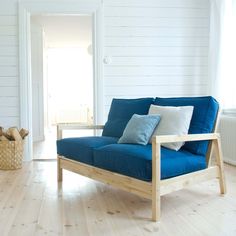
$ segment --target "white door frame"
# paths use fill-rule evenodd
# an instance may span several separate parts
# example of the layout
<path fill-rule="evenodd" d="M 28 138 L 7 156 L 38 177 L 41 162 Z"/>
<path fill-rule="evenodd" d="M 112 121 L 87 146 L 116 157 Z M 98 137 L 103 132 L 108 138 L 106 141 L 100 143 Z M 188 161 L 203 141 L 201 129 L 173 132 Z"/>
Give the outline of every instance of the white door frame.
<path fill-rule="evenodd" d="M 71 15 L 88 14 L 93 16 L 93 55 L 94 63 L 93 61 L 94 81 L 94 124 L 101 124 L 103 121 L 103 62 L 102 64 L 103 56 L 103 30 L 102 32 L 103 24 L 102 22 L 103 18 L 103 13 L 102 0 L 79 0 L 75 1 L 59 1 L 27 2 L 29 1 L 19 2 L 19 64 L 20 86 L 20 127 L 24 127 L 30 131 L 29 136 L 26 141 L 25 148 L 24 160 L 28 161 L 32 159 L 33 154 L 32 125 L 32 90 L 31 71 L 30 24 L 30 15 L 43 14 L 57 15 L 55 14 Z"/>

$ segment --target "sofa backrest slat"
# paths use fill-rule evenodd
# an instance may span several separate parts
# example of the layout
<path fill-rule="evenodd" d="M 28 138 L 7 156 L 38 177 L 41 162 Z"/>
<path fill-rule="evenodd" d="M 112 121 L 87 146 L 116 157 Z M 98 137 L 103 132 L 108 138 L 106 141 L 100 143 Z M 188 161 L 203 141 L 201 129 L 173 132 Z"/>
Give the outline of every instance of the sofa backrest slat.
<path fill-rule="evenodd" d="M 209 143 L 206 155 L 206 161 L 208 168 L 211 163 L 211 161 L 213 150 L 213 143 L 212 141 L 210 142 Z M 218 110 L 215 122 L 214 127 L 212 132 L 215 133 L 217 130 L 219 124 L 220 116 L 220 111 L 218 108 Z"/>

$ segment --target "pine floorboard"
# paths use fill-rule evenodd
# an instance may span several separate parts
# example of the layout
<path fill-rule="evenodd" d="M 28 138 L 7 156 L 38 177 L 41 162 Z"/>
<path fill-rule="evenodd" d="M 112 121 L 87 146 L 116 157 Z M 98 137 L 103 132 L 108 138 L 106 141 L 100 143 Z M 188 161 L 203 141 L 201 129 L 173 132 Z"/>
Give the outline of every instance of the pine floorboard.
<path fill-rule="evenodd" d="M 196 236 L 209 235 L 236 236 L 236 167 L 225 165 L 226 180 L 227 186 L 227 193 L 224 197 L 219 194 L 219 189 L 218 182 L 214 180 L 199 184 L 183 190 L 166 195 L 161 198 L 162 209 L 161 210 L 161 221 L 157 223 L 151 222 L 151 202 L 148 200 L 70 172 L 64 170 L 64 179 L 62 183 L 57 184 L 56 171 L 56 162 L 35 161 L 24 164 L 22 169 L 14 171 L 0 171 L 0 236 L 66 235 L 71 236 L 77 235 L 86 236 L 114 236 L 139 236 L 143 235 L 168 236 Z"/>

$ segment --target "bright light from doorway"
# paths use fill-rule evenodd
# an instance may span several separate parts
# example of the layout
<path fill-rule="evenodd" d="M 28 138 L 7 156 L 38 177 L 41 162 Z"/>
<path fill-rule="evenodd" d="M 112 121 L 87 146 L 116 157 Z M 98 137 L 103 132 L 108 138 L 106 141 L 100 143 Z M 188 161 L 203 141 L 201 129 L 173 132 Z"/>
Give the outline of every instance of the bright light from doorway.
<path fill-rule="evenodd" d="M 92 56 L 88 52 L 87 48 L 78 47 L 74 48 L 68 47 L 62 48 L 48 48 L 46 53 L 47 55 L 47 65 L 48 109 L 49 123 L 54 124 L 60 122 L 76 122 L 91 123 L 93 115 L 93 75 Z"/>

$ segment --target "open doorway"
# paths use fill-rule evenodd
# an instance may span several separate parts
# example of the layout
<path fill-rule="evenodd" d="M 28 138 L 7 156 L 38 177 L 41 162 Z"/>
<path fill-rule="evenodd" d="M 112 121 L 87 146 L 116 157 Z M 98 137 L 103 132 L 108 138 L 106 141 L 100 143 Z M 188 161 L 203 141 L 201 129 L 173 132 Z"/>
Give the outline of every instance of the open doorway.
<path fill-rule="evenodd" d="M 35 15 L 31 17 L 31 59 L 32 81 L 32 116 L 33 154 L 33 159 L 52 159 L 56 158 L 56 123 L 65 123 L 78 122 L 91 125 L 94 121 L 94 88 L 92 40 L 92 15 L 86 15 L 67 16 L 63 15 Z M 67 132 L 67 136 L 91 135 L 90 131 L 84 133 L 78 132 Z"/>

